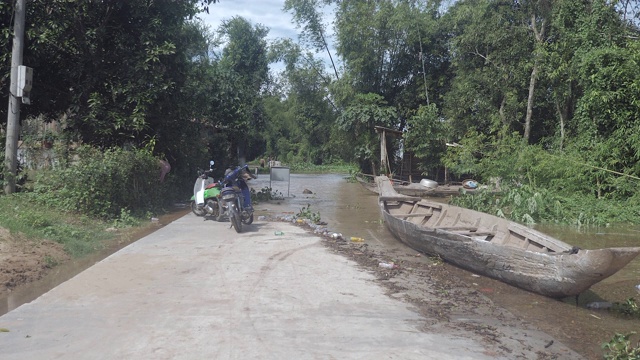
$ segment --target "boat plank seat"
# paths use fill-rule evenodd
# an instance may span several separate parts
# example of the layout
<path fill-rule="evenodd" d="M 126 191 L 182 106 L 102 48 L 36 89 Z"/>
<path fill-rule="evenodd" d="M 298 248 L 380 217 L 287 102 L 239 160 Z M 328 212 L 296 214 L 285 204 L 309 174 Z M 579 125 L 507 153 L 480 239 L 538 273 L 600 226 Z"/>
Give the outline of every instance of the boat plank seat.
<path fill-rule="evenodd" d="M 401 196 L 380 196 L 379 199 L 381 201 L 385 201 L 400 202 L 404 201 L 413 202 L 417 202 L 421 200 L 421 198 L 417 197 L 405 196 L 399 195 Z"/>
<path fill-rule="evenodd" d="M 401 214 L 393 215 L 399 218 L 403 218 L 418 217 L 426 217 L 431 216 L 434 214 L 432 213 L 415 213 L 411 214 Z"/>
<path fill-rule="evenodd" d="M 437 229 L 453 232 L 463 231 L 472 232 L 477 231 L 478 228 L 475 226 L 444 226 L 442 227 L 437 227 Z"/>
<path fill-rule="evenodd" d="M 484 236 L 486 237 L 491 236 L 495 236 L 496 234 L 495 232 L 487 231 L 473 232 L 475 231 L 466 231 L 464 232 L 455 232 L 458 234 L 466 236 Z"/>
<path fill-rule="evenodd" d="M 548 235 L 537 233 L 533 230 L 520 224 L 511 224 L 508 228 L 512 237 L 520 237 L 522 242 L 520 246 L 523 248 L 540 252 L 559 252 L 567 250 L 567 245 L 562 243 Z"/>

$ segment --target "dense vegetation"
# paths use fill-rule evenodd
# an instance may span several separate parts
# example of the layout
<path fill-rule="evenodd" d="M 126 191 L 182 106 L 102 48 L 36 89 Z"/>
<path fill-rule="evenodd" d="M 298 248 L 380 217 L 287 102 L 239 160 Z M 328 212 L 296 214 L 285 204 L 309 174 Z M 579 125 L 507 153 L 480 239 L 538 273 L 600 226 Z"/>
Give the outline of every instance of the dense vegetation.
<path fill-rule="evenodd" d="M 453 2 L 406 0 L 362 1 L 324 0 L 285 0 L 283 11 L 289 12 L 300 29 L 300 42 L 284 39 L 267 42 L 268 28 L 236 16 L 211 29 L 198 19 L 201 13 L 223 5 L 213 0 L 101 2 L 95 1 L 28 1 L 24 63 L 35 69 L 31 105 L 22 107 L 22 148 L 36 160 L 23 160 L 26 173 L 44 166 L 38 159 L 40 142 L 53 136 L 56 154 L 47 164 L 57 169 L 37 176 L 42 183 L 32 188 L 65 194 L 63 204 L 105 201 L 74 193 L 67 178 L 90 179 L 68 168 L 80 163 L 99 177 L 111 175 L 139 184 L 141 172 L 154 179 L 153 159 L 165 159 L 173 166 L 165 186 L 170 201 L 188 194 L 195 171 L 213 157 L 219 171 L 238 162 L 270 157 L 289 163 L 316 165 L 357 164 L 364 173 L 392 172 L 399 176 L 406 170 L 399 154 L 410 157 L 423 176 L 445 181 L 470 176 L 486 184 L 498 178 L 508 195 L 492 211 L 523 221 L 560 221 L 574 223 L 603 224 L 615 221 L 638 222 L 638 182 L 640 178 L 640 34 L 637 2 L 596 0 L 522 1 L 496 0 L 464 0 Z M 0 11 L 0 95 L 7 100 L 14 2 L 1 2 Z M 150 197 L 123 202 L 114 196 L 100 207 L 103 216 L 117 216 L 118 209 L 143 210 L 159 205 Z M 376 125 L 403 132 L 403 137 L 387 139 L 390 168 L 382 168 Z M 78 160 L 78 146 L 91 146 L 110 159 Z M 535 211 L 523 211 L 505 201 L 530 196 L 537 199 Z M 120 157 L 143 161 L 145 166 L 116 169 Z M 268 65 L 279 61 L 283 66 L 280 73 L 269 72 Z M 496 201 L 478 198 L 466 201 L 478 204 Z M 332 14 L 333 28 L 328 28 L 327 12 Z M 59 124 L 54 132 L 46 130 L 51 122 Z M 0 117 L 6 118 L 6 108 L 0 107 Z"/>

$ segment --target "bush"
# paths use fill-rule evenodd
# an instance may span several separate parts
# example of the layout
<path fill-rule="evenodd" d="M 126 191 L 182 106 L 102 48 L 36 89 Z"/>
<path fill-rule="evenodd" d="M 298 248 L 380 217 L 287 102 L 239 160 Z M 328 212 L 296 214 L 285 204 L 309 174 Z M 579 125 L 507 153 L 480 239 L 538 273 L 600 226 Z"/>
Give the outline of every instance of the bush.
<path fill-rule="evenodd" d="M 503 217 L 511 220 L 529 224 L 540 223 L 559 223 L 577 226 L 607 226 L 613 223 L 623 223 L 634 224 L 639 222 L 640 205 L 629 202 L 623 203 L 608 199 L 602 199 L 578 193 L 564 194 L 546 189 L 535 188 L 529 185 L 503 187 L 502 192 L 497 196 L 493 193 L 481 190 L 475 193 L 469 193 L 451 198 L 451 204 Z"/>
<path fill-rule="evenodd" d="M 88 147 L 83 147 L 78 150 L 78 161 L 64 169 L 52 171 L 44 174 L 37 179 L 34 191 L 39 194 L 39 198 L 51 205 L 56 206 L 64 210 L 79 212 L 102 218 L 111 219 L 119 217 L 124 209 L 137 214 L 142 214 L 152 209 L 160 208 L 165 205 L 168 198 L 165 194 L 167 185 L 159 183 L 159 170 L 158 159 L 154 158 L 148 151 L 138 150 L 109 149 L 104 151 Z"/>
<path fill-rule="evenodd" d="M 602 345 L 602 347 L 606 352 L 603 359 L 612 360 L 636 360 L 640 359 L 640 343 L 636 344 L 635 348 L 631 343 L 630 337 L 636 333 L 632 331 L 632 333 L 624 335 L 625 334 L 616 334 L 609 342 Z"/>

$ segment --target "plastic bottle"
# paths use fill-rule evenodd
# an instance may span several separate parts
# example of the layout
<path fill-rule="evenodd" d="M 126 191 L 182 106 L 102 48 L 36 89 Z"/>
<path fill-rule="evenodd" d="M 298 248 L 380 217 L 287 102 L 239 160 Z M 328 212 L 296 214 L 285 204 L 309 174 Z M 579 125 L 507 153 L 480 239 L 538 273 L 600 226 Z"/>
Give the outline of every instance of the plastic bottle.
<path fill-rule="evenodd" d="M 603 302 L 592 302 L 586 305 L 587 308 L 590 309 L 608 309 L 612 307 L 614 305 L 612 304 L 613 303 L 601 301 Z"/>
<path fill-rule="evenodd" d="M 359 237 L 352 237 L 350 238 L 352 242 L 364 242 L 364 239 Z"/>
<path fill-rule="evenodd" d="M 379 267 L 384 268 L 391 269 L 395 268 L 395 264 L 393 262 L 389 263 L 381 262 L 379 263 Z"/>
<path fill-rule="evenodd" d="M 275 230 L 274 235 L 279 236 L 284 235 L 284 232 L 280 231 L 276 231 Z"/>

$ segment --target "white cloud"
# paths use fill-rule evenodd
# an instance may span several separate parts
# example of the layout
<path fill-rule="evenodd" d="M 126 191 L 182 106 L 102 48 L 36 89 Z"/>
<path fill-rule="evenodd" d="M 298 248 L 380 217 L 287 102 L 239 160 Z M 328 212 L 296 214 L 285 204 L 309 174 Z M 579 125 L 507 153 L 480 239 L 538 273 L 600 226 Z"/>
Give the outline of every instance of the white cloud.
<path fill-rule="evenodd" d="M 222 24 L 223 20 L 228 20 L 236 16 L 242 17 L 254 25 L 260 24 L 269 29 L 267 40 L 272 41 L 281 38 L 289 38 L 296 42 L 299 42 L 299 32 L 292 20 L 292 16 L 290 13 L 283 11 L 284 4 L 284 0 L 223 0 L 209 6 L 209 14 L 203 13 L 198 16 L 209 26 L 215 31 Z M 326 65 L 330 66 L 329 59 L 325 51 L 316 55 L 324 60 Z M 328 9 L 325 13 L 325 23 L 330 25 L 332 13 Z M 332 28 L 325 29 L 328 38 L 331 39 L 333 32 Z M 279 71 L 282 66 L 275 65 L 274 70 Z M 332 49 L 332 53 L 335 61 L 335 53 Z M 330 46 L 333 49 L 332 43 Z"/>
<path fill-rule="evenodd" d="M 209 14 L 201 14 L 200 16 L 206 24 L 215 29 L 221 24 L 223 20 L 228 20 L 235 16 L 239 16 L 244 18 L 254 25 L 260 24 L 270 29 L 267 37 L 270 41 L 279 38 L 290 38 L 297 41 L 298 37 L 296 28 L 289 13 L 283 11 L 284 0 L 223 0 L 209 6 Z"/>

